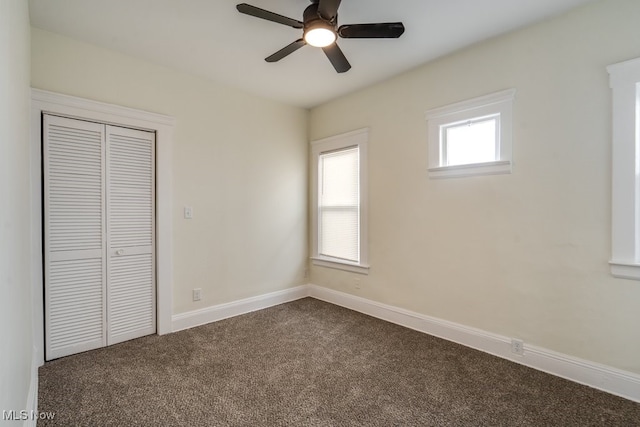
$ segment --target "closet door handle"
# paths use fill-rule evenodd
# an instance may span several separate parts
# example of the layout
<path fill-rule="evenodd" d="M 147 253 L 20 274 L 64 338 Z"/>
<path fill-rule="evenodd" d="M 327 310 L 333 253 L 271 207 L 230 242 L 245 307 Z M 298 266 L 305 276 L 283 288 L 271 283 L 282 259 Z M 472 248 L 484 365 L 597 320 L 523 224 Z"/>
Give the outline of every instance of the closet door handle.
<path fill-rule="evenodd" d="M 120 256 L 124 254 L 124 249 L 119 249 L 116 251 L 116 255 Z"/>

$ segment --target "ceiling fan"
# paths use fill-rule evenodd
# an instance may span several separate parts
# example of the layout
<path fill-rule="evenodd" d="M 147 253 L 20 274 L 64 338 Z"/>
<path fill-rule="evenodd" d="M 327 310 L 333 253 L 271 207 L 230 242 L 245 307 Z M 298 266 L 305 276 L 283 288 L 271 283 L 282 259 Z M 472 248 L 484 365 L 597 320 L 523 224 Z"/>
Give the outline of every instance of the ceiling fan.
<path fill-rule="evenodd" d="M 241 13 L 303 30 L 303 37 L 297 40 L 264 59 L 268 62 L 277 62 L 307 44 L 322 49 L 337 72 L 343 73 L 349 70 L 351 66 L 336 42 L 337 38 L 399 38 L 405 31 L 403 22 L 356 24 L 338 26 L 338 9 L 342 0 L 311 0 L 311 4 L 303 11 L 303 21 L 290 18 L 244 3 L 238 4 L 236 9 Z"/>

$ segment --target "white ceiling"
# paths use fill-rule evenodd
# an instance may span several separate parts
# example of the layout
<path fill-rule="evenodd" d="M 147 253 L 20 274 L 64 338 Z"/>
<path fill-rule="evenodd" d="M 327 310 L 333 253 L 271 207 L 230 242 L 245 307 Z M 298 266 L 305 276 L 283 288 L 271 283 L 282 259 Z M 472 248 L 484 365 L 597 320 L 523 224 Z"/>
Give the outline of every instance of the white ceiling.
<path fill-rule="evenodd" d="M 563 12 L 590 0 L 343 0 L 339 10 L 339 24 L 403 21 L 406 33 L 399 39 L 364 40 L 360 39 L 340 40 L 339 44 L 353 67 L 347 73 L 337 74 L 321 50 L 307 46 L 277 63 L 265 63 L 264 58 L 300 37 L 300 30 L 238 13 L 235 6 L 243 0 L 29 0 L 31 21 L 33 26 L 128 54 L 290 104 L 308 108 L 411 69 L 430 60 L 475 43 Z M 310 0 L 245 0 L 250 4 L 299 20 Z"/>

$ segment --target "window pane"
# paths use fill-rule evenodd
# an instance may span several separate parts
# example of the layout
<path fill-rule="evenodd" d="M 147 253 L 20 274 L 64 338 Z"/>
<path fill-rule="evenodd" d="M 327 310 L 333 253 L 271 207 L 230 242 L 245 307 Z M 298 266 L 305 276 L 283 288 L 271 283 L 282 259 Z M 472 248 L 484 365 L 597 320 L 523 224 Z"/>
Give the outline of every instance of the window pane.
<path fill-rule="evenodd" d="M 497 133 L 497 119 L 496 117 L 486 120 L 472 121 L 447 127 L 444 130 L 444 145 L 443 149 L 444 155 L 444 165 L 456 165 L 487 162 L 497 160 L 496 155 Z"/>
<path fill-rule="evenodd" d="M 359 152 L 357 147 L 319 155 L 319 204 L 318 208 L 319 220 L 319 245 L 318 252 L 322 255 L 359 262 Z"/>
<path fill-rule="evenodd" d="M 359 241 L 358 230 L 359 214 L 357 206 L 349 208 L 345 207 L 340 209 L 334 209 L 326 208 L 321 211 L 320 238 L 321 246 L 319 252 L 320 255 L 328 256 L 358 262 L 359 258 Z"/>

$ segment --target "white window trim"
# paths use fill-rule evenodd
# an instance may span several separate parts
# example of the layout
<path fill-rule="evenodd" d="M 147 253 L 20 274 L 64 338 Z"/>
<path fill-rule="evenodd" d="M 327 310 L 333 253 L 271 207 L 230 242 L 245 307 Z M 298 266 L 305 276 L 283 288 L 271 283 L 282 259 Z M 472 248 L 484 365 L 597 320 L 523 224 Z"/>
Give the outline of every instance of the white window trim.
<path fill-rule="evenodd" d="M 311 142 L 311 182 L 312 204 L 311 215 L 312 233 L 311 242 L 312 246 L 311 253 L 312 264 L 319 266 L 343 270 L 367 275 L 369 270 L 368 257 L 368 192 L 367 153 L 369 129 L 366 128 Z M 355 263 L 320 255 L 318 251 L 318 185 L 319 181 L 318 158 L 320 153 L 359 146 L 360 166 L 360 263 Z"/>
<path fill-rule="evenodd" d="M 42 240 L 41 131 L 41 113 L 50 113 L 74 118 L 91 120 L 156 132 L 156 237 L 157 335 L 172 333 L 172 282 L 173 272 L 172 241 L 173 237 L 172 218 L 172 153 L 175 119 L 168 116 L 56 93 L 33 88 L 31 92 L 31 184 L 32 208 L 31 214 L 32 226 L 32 271 L 31 276 L 34 307 L 33 315 L 34 333 L 34 345 L 39 365 L 44 364 L 44 326 L 42 251 Z"/>
<path fill-rule="evenodd" d="M 640 280 L 640 57 L 639 58 L 611 65 L 607 69 L 610 75 L 610 85 L 613 97 L 612 134 L 612 254 L 610 262 L 611 274 L 615 277 Z"/>
<path fill-rule="evenodd" d="M 513 103 L 516 91 L 514 88 L 467 100 L 428 110 L 425 114 L 428 125 L 428 172 L 430 178 L 442 178 L 475 175 L 504 174 L 512 173 L 512 131 Z M 449 123 L 477 118 L 483 116 L 487 116 L 500 113 L 500 130 L 499 159 L 491 162 L 476 163 L 461 165 L 445 166 L 441 165 L 441 152 L 440 127 Z"/>

